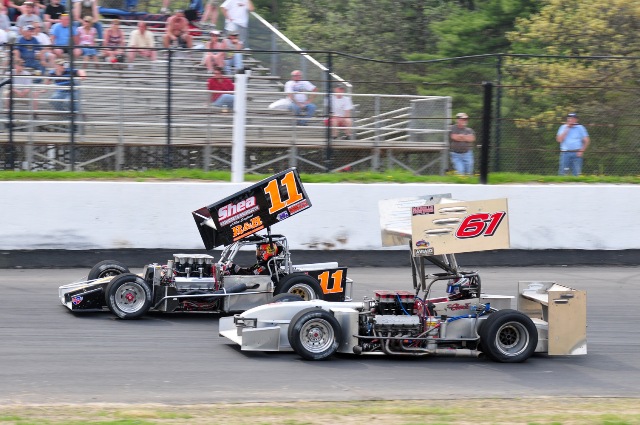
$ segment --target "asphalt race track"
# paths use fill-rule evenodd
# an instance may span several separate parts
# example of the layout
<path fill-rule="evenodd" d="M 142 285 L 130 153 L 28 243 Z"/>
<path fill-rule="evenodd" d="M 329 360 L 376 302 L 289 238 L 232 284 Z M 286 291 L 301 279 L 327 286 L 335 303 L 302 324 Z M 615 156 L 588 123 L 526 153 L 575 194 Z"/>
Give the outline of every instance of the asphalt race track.
<path fill-rule="evenodd" d="M 218 315 L 152 314 L 138 321 L 118 321 L 109 313 L 73 315 L 57 299 L 57 286 L 83 278 L 89 270 L 11 269 L 0 270 L 0 404 L 33 403 L 160 403 L 173 404 L 260 401 L 403 399 L 494 398 L 553 396 L 640 397 L 640 330 L 640 267 L 530 267 L 526 268 L 488 268 L 481 271 L 484 291 L 488 293 L 515 295 L 518 280 L 552 280 L 588 292 L 588 356 L 562 358 L 536 356 L 521 364 L 500 364 L 481 359 L 455 358 L 393 358 L 381 356 L 340 355 L 324 362 L 307 362 L 292 353 L 244 353 L 218 335 Z M 359 299 L 377 289 L 411 289 L 410 269 L 406 268 L 357 268 L 349 270 L 349 276 L 355 280 L 354 299 Z"/>

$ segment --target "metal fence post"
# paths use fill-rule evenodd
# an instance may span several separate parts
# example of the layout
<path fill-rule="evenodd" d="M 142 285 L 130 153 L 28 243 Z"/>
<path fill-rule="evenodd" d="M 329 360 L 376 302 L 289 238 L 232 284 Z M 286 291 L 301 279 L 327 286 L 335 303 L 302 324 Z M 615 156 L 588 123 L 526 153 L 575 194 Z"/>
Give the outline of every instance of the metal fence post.
<path fill-rule="evenodd" d="M 70 78 L 69 82 L 70 96 L 70 161 L 71 171 L 75 171 L 76 152 L 75 151 L 75 110 L 74 106 L 75 98 L 74 87 L 75 89 L 74 69 L 74 22 L 72 18 L 72 13 L 69 16 L 69 50 L 70 66 L 69 68 Z"/>
<path fill-rule="evenodd" d="M 167 98 L 167 106 L 166 129 L 166 136 L 167 140 L 166 143 L 165 164 L 165 168 L 170 169 L 172 168 L 171 151 L 172 127 L 172 122 L 171 117 L 172 113 L 171 94 L 172 68 L 172 56 L 173 50 L 169 48 L 167 51 L 167 80 L 166 84 L 167 92 L 166 96 Z"/>
<path fill-rule="evenodd" d="M 482 128 L 482 147 L 481 152 L 480 175 L 480 183 L 487 184 L 488 180 L 488 167 L 490 143 L 491 125 L 491 113 L 493 84 L 490 82 L 483 82 L 484 94 Z"/>
<path fill-rule="evenodd" d="M 332 154 L 332 144 L 331 140 L 332 128 L 332 122 L 331 118 L 332 110 L 332 86 L 331 82 L 332 64 L 332 53 L 329 51 L 327 59 L 326 82 L 327 104 L 327 114 L 328 120 L 326 128 L 326 138 L 327 142 L 326 155 L 326 163 L 327 171 L 331 170 Z"/>
<path fill-rule="evenodd" d="M 9 82 L 8 80 L 9 88 L 9 104 L 8 119 L 9 133 L 8 156 L 8 165 L 4 167 L 11 170 L 15 169 L 15 157 L 14 134 L 14 118 L 13 114 L 14 102 L 13 90 L 14 56 L 14 49 L 15 47 L 13 42 L 10 43 L 9 62 Z"/>
<path fill-rule="evenodd" d="M 499 173 L 500 169 L 500 157 L 501 135 L 501 109 L 502 87 L 502 54 L 498 54 L 497 59 L 497 87 L 496 110 L 496 120 L 495 143 L 494 166 L 494 171 Z"/>

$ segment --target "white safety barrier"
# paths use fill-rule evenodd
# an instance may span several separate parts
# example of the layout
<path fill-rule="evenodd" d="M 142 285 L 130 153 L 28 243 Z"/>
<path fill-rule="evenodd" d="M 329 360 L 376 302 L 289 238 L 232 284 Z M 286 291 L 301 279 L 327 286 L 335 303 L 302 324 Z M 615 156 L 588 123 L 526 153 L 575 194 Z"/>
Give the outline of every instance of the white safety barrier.
<path fill-rule="evenodd" d="M 494 186 L 419 184 L 304 184 L 314 207 L 281 223 L 272 229 L 274 233 L 287 235 L 291 249 L 315 249 L 374 250 L 381 249 L 378 209 L 378 201 L 382 199 L 450 193 L 457 199 L 472 200 L 508 198 L 510 218 L 511 248 L 530 250 L 554 249 L 614 250 L 639 249 L 638 236 L 640 232 L 640 186 L 626 185 L 498 185 Z M 0 249 L 67 249 L 71 250 L 94 249 L 148 248 L 202 249 L 203 245 L 190 212 L 246 188 L 248 183 L 179 182 L 84 182 L 0 182 L 2 200 L 0 211 Z"/>

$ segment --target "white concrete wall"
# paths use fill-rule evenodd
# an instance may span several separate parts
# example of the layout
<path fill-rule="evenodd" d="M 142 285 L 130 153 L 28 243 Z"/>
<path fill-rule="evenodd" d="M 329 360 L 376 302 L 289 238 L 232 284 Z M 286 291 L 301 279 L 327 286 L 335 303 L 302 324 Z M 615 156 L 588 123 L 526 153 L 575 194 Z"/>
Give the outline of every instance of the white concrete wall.
<path fill-rule="evenodd" d="M 314 207 L 273 227 L 273 232 L 287 235 L 292 249 L 339 249 L 358 250 L 381 249 L 378 213 L 378 200 L 391 198 L 450 193 L 457 199 L 476 200 L 507 197 L 509 202 L 511 247 L 515 249 L 566 249 L 615 250 L 640 248 L 640 186 L 608 185 L 501 185 L 497 186 L 418 184 L 304 184 Z M 163 248 L 202 249 L 203 245 L 191 215 L 192 211 L 236 192 L 250 184 L 189 182 L 0 182 L 1 203 L 0 212 L 0 249 L 72 249 Z"/>

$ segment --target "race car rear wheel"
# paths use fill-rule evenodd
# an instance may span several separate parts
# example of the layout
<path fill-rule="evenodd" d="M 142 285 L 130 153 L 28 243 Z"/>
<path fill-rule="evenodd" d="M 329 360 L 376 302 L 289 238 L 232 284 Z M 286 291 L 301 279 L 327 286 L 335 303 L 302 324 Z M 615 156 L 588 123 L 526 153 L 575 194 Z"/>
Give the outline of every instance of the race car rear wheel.
<path fill-rule="evenodd" d="M 303 273 L 294 273 L 284 277 L 279 283 L 276 288 L 276 294 L 290 293 L 293 294 L 298 295 L 306 301 L 318 299 L 323 299 L 323 293 L 319 283 L 316 279 Z"/>
<path fill-rule="evenodd" d="M 131 273 L 127 266 L 120 262 L 115 260 L 106 260 L 100 262 L 93 266 L 88 275 L 88 280 L 98 279 L 103 277 L 110 276 L 114 276 L 127 273 Z"/>
<path fill-rule="evenodd" d="M 538 335 L 536 326 L 530 318 L 519 311 L 506 309 L 498 311 L 490 314 L 484 322 L 479 330 L 480 342 L 484 353 L 491 359 L 497 362 L 508 363 L 513 363 L 522 362 L 529 358 L 534 352 L 538 342 Z"/>
<path fill-rule="evenodd" d="M 294 351 L 303 358 L 309 360 L 322 360 L 328 358 L 336 352 L 339 346 L 339 341 L 341 333 L 341 328 L 339 323 L 335 317 L 329 312 L 319 308 L 310 308 L 301 311 L 295 315 L 290 323 L 288 331 L 289 342 Z"/>
<path fill-rule="evenodd" d="M 105 300 L 108 307 L 115 315 L 122 319 L 135 319 L 141 317 L 148 311 L 151 306 L 152 298 L 152 292 L 150 287 L 142 277 L 134 274 L 125 274 L 114 277 L 107 285 L 105 291 Z"/>

